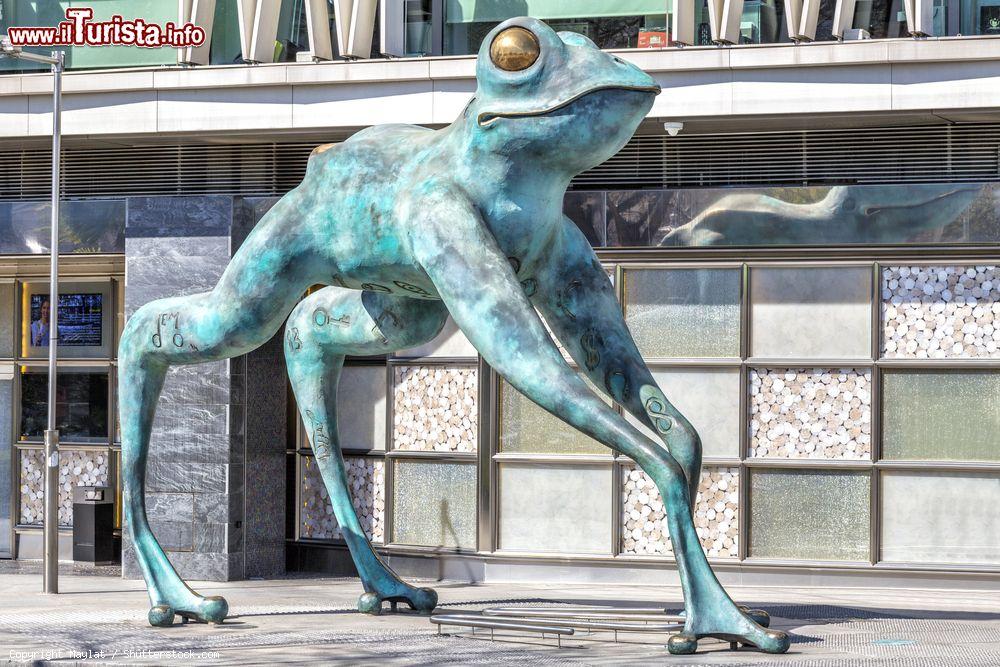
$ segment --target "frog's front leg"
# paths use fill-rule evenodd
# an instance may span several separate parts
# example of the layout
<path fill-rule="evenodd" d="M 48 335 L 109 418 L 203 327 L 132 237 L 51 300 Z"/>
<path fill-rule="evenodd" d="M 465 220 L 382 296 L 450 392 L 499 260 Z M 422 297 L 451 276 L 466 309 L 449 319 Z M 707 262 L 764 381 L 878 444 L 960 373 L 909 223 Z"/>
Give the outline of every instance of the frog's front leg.
<path fill-rule="evenodd" d="M 641 356 L 626 325 L 612 286 L 588 242 L 572 222 L 565 220 L 551 254 L 551 260 L 534 275 L 521 278 L 535 280 L 534 303 L 565 348 L 592 382 L 658 435 L 684 471 L 687 502 L 693 503 L 697 495 L 701 463 L 701 445 L 696 431 L 661 391 Z M 679 495 L 672 477 L 663 475 L 663 465 L 658 461 L 648 468 L 635 459 L 653 479 L 665 500 L 669 529 L 684 589 L 687 620 L 685 632 L 670 641 L 671 652 L 693 652 L 699 637 L 708 636 L 737 639 L 771 651 L 783 651 L 789 646 L 786 633 L 761 630 L 757 625 L 768 626 L 770 618 L 766 612 L 735 606 L 713 574 L 698 540 L 691 519 L 691 506 L 678 508 Z"/>
<path fill-rule="evenodd" d="M 345 355 L 363 356 L 384 354 L 425 343 L 437 335 L 446 320 L 447 312 L 439 301 L 423 300 L 328 287 L 309 296 L 295 308 L 286 325 L 285 356 L 294 394 L 315 455 L 315 460 L 329 494 L 335 515 L 351 554 L 365 590 L 358 603 L 359 611 L 378 615 L 384 601 L 406 603 L 412 608 L 429 614 L 437 604 L 437 593 L 430 588 L 417 588 L 402 581 L 375 553 L 353 507 L 337 427 L 337 390 Z"/>

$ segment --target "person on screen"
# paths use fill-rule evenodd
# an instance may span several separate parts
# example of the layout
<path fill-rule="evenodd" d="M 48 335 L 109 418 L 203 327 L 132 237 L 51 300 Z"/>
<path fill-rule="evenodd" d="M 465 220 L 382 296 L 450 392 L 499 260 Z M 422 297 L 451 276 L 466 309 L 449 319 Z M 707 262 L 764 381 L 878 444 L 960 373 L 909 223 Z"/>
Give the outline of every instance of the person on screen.
<path fill-rule="evenodd" d="M 48 346 L 49 328 L 49 299 L 44 299 L 41 304 L 38 313 L 38 318 L 31 321 L 30 330 L 31 345 L 37 347 Z"/>

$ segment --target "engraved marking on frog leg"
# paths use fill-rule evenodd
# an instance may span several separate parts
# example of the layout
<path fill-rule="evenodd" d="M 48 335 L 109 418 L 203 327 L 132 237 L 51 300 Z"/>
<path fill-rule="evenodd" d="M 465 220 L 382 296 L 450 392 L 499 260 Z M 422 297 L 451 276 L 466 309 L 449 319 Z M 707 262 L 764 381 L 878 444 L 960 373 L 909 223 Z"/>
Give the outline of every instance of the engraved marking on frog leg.
<path fill-rule="evenodd" d="M 348 284 L 343 280 L 339 274 L 335 274 L 332 278 L 333 282 L 337 285 L 344 288 L 350 288 Z"/>
<path fill-rule="evenodd" d="M 537 291 L 537 281 L 533 278 L 529 278 L 521 281 L 521 285 L 524 291 L 526 296 L 530 297 L 534 295 Z"/>
<path fill-rule="evenodd" d="M 511 256 L 507 258 L 511 265 L 514 271 L 515 275 L 519 272 L 521 267 L 521 263 L 520 259 L 516 257 Z"/>
<path fill-rule="evenodd" d="M 392 282 L 397 286 L 405 290 L 419 295 L 426 296 L 431 296 L 431 294 L 421 287 L 408 283 L 396 280 Z"/>
<path fill-rule="evenodd" d="M 593 370 L 597 368 L 600 363 L 601 357 L 598 348 L 603 346 L 603 340 L 599 333 L 594 329 L 590 329 L 581 336 L 581 344 L 586 354 L 585 364 L 588 370 Z"/>
<path fill-rule="evenodd" d="M 313 315 L 313 320 L 316 325 L 321 327 L 327 324 L 329 317 L 327 312 L 323 307 L 319 307 L 314 310 Z"/>
<path fill-rule="evenodd" d="M 649 398 L 645 402 L 645 407 L 646 411 L 659 433 L 665 434 L 671 430 L 673 424 L 673 420 L 666 411 L 664 402 L 654 396 Z"/>
<path fill-rule="evenodd" d="M 391 293 L 392 291 L 390 288 L 376 283 L 362 283 L 361 288 L 364 290 L 379 292 Z"/>
<path fill-rule="evenodd" d="M 627 400 L 630 395 L 630 387 L 628 379 L 624 371 L 617 369 L 608 369 L 605 378 L 605 386 L 610 394 L 620 402 Z"/>
<path fill-rule="evenodd" d="M 156 332 L 152 336 L 151 341 L 154 347 L 158 348 L 162 347 L 163 341 L 163 329 L 168 327 L 169 323 L 173 322 L 174 333 L 172 335 L 172 342 L 177 347 L 183 347 L 183 337 L 178 330 L 179 315 L 176 311 L 172 313 L 162 313 L 157 316 L 156 321 Z"/>
<path fill-rule="evenodd" d="M 302 342 L 299 336 L 299 331 L 297 327 L 293 327 L 288 330 L 286 335 L 290 346 L 293 350 L 298 350 L 302 348 Z"/>
<path fill-rule="evenodd" d="M 572 319 L 576 320 L 576 315 L 570 306 L 569 302 L 574 291 L 582 286 L 582 282 L 578 279 L 573 279 L 565 289 L 558 292 L 557 299 L 557 306 L 568 316 Z"/>
<path fill-rule="evenodd" d="M 400 325 L 400 319 L 391 311 L 387 309 L 381 312 L 376 320 L 371 332 L 378 334 L 381 338 L 382 345 L 387 345 L 389 340 L 382 331 L 383 322 L 387 318 L 392 319 L 392 326 L 398 328 Z"/>
<path fill-rule="evenodd" d="M 318 424 L 311 410 L 306 410 L 306 414 L 309 419 L 310 441 L 311 442 L 317 459 L 325 459 L 330 455 L 329 440 L 324 431 L 324 425 Z"/>

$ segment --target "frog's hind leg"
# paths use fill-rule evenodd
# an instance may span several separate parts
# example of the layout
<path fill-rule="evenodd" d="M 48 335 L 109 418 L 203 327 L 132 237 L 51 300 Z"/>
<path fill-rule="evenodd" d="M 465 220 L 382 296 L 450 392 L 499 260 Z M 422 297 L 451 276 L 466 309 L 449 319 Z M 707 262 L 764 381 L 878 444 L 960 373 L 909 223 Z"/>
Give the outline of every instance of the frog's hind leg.
<path fill-rule="evenodd" d="M 443 327 L 448 312 L 440 302 L 328 287 L 308 297 L 294 311 L 286 324 L 285 353 L 289 375 L 302 419 L 312 444 L 316 462 L 329 494 L 336 518 L 349 548 L 365 591 L 357 603 L 362 612 L 379 614 L 384 601 L 407 603 L 411 608 L 428 613 L 437 605 L 437 593 L 430 588 L 416 588 L 405 583 L 385 565 L 374 551 L 359 521 L 352 503 L 337 428 L 337 390 L 345 355 L 378 355 L 421 344 L 433 338 Z"/>
<path fill-rule="evenodd" d="M 292 193 L 277 203 L 243 244 L 212 291 L 188 296 L 162 299 L 145 304 L 129 318 L 120 342 L 118 379 L 124 490 L 124 522 L 147 586 L 152 607 L 148 619 L 153 626 L 171 626 L 175 616 L 218 624 L 228 615 L 228 605 L 222 597 L 202 597 L 189 588 L 177 574 L 149 527 L 145 509 L 146 466 L 151 431 L 158 398 L 170 366 L 226 359 L 252 350 L 272 337 L 305 289 L 315 280 L 310 271 L 320 272 L 321 262 L 310 252 L 310 236 L 296 232 L 298 197 Z"/>

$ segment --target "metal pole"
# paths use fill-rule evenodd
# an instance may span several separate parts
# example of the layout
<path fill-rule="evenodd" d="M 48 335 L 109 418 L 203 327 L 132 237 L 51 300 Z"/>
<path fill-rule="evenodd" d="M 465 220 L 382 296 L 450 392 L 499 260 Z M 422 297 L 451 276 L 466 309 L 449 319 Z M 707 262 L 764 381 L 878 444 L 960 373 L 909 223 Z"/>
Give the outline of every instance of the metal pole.
<path fill-rule="evenodd" d="M 53 77 L 52 187 L 51 202 L 50 273 L 49 308 L 49 334 L 47 426 L 44 436 L 46 464 L 45 490 L 44 555 L 43 592 L 53 594 L 58 593 L 58 576 L 59 434 L 56 428 L 56 410 L 58 322 L 58 305 L 59 299 L 58 276 L 60 180 L 61 78 L 63 67 L 63 53 L 54 51 L 51 56 L 56 60 L 51 66 Z"/>

